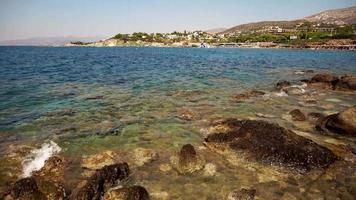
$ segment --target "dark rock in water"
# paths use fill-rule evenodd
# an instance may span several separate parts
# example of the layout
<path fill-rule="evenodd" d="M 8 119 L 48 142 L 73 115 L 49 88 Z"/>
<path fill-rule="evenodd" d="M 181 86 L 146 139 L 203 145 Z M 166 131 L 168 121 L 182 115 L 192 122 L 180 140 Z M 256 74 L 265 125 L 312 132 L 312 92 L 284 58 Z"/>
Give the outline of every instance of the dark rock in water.
<path fill-rule="evenodd" d="M 234 191 L 229 194 L 228 196 L 228 200 L 253 200 L 255 196 L 256 190 L 254 189 L 248 189 L 242 188 L 244 189 Z"/>
<path fill-rule="evenodd" d="M 236 102 L 241 102 L 253 97 L 256 97 L 261 96 L 265 94 L 265 92 L 260 91 L 256 90 L 252 90 L 245 93 L 239 94 L 237 94 L 233 96 L 233 100 Z"/>
<path fill-rule="evenodd" d="M 333 83 L 333 82 L 336 83 L 335 81 L 339 80 L 338 79 L 338 78 L 329 74 L 319 74 L 315 75 L 313 78 L 312 76 L 311 82 L 318 82 Z"/>
<path fill-rule="evenodd" d="M 289 114 L 293 117 L 291 118 L 295 121 L 305 121 L 306 119 L 305 115 L 298 109 L 295 109 L 289 112 Z"/>
<path fill-rule="evenodd" d="M 176 167 L 178 172 L 182 174 L 191 173 L 201 170 L 204 166 L 203 164 L 204 164 L 203 160 L 200 158 L 195 150 L 194 146 L 191 145 L 191 144 L 187 144 L 183 146 L 178 154 L 178 160 L 177 167 Z"/>
<path fill-rule="evenodd" d="M 283 80 L 284 81 L 280 81 L 275 85 L 275 89 L 280 90 L 284 88 L 285 87 L 287 87 L 291 86 L 291 83 L 287 81 Z"/>
<path fill-rule="evenodd" d="M 308 118 L 312 121 L 316 122 L 317 121 L 321 118 L 325 116 L 324 115 L 320 113 L 313 112 L 308 114 Z"/>
<path fill-rule="evenodd" d="M 11 197 L 17 200 L 17 199 L 22 200 L 39 200 L 46 199 L 45 195 L 40 191 L 37 184 L 35 179 L 31 177 L 29 178 L 25 178 L 20 180 L 15 183 L 11 191 Z"/>
<path fill-rule="evenodd" d="M 323 132 L 327 132 L 329 131 L 338 134 L 354 136 L 356 136 L 356 106 L 349 108 L 344 111 L 337 114 L 330 115 L 320 119 L 317 123 L 316 128 L 319 131 Z"/>
<path fill-rule="evenodd" d="M 150 200 L 149 195 L 147 191 L 144 187 L 138 186 L 133 186 L 129 187 L 125 187 L 113 190 L 110 191 L 105 194 L 104 199 L 105 200 Z"/>
<path fill-rule="evenodd" d="M 116 164 L 104 167 L 96 172 L 88 181 L 74 190 L 69 199 L 76 200 L 85 200 L 89 199 L 93 200 L 97 200 L 101 199 L 105 192 L 111 187 L 118 181 L 127 178 L 129 174 L 129 167 L 127 163 L 119 163 L 121 164 Z"/>
<path fill-rule="evenodd" d="M 235 154 L 242 157 L 269 164 L 274 164 L 297 168 L 304 170 L 309 170 L 315 168 L 325 168 L 334 162 L 339 159 L 333 152 L 326 148 L 321 146 L 310 140 L 300 136 L 291 131 L 277 125 L 263 121 L 245 120 L 228 119 L 215 125 L 218 127 L 225 127 L 219 129 L 216 133 L 210 134 L 205 140 L 207 146 L 212 149 L 230 149 Z"/>
<path fill-rule="evenodd" d="M 100 95 L 96 95 L 98 96 L 94 96 L 86 97 L 85 100 L 100 100 L 104 98 L 104 96 Z"/>
<path fill-rule="evenodd" d="M 339 79 L 336 84 L 335 87 L 338 90 L 356 90 L 356 76 L 354 75 L 350 76 L 344 76 Z"/>

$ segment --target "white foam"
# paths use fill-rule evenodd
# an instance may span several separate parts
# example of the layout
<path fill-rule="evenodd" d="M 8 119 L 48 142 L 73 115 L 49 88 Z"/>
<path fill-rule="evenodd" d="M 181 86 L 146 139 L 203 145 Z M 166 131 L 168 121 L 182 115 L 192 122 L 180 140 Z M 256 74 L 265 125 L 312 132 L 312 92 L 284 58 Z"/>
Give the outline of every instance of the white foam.
<path fill-rule="evenodd" d="M 283 91 L 278 92 L 274 93 L 275 96 L 280 97 L 285 97 L 289 95 L 285 92 Z"/>
<path fill-rule="evenodd" d="M 55 142 L 51 141 L 50 142 L 42 144 L 41 148 L 33 150 L 30 153 L 23 161 L 22 164 L 23 168 L 23 172 L 22 176 L 24 177 L 28 177 L 32 175 L 32 172 L 39 170 L 44 166 L 46 160 L 50 158 L 53 155 L 60 152 L 62 150 L 61 149 Z"/>

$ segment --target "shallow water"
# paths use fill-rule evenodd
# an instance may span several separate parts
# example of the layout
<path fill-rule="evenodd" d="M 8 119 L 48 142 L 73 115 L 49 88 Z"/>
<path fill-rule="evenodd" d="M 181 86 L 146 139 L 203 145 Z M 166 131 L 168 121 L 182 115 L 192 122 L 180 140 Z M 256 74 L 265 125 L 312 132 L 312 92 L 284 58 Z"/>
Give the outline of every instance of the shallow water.
<path fill-rule="evenodd" d="M 316 72 L 327 72 L 340 75 L 356 73 L 356 52 L 295 50 L 253 49 L 200 49 L 166 48 L 47 48 L 25 47 L 0 47 L 0 163 L 0 186 L 3 187 L 17 179 L 22 170 L 22 163 L 8 157 L 30 154 L 32 148 L 40 148 L 42 144 L 51 140 L 57 143 L 62 150 L 60 154 L 73 163 L 67 175 L 69 184 L 75 185 L 78 179 L 82 179 L 83 170 L 80 166 L 82 158 L 109 150 L 117 153 L 120 161 L 126 161 L 132 151 L 140 147 L 156 150 L 159 156 L 157 160 L 140 167 L 132 167 L 132 174 L 128 183 L 145 186 L 154 199 L 224 199 L 232 190 L 244 187 L 257 189 L 257 198 L 283 199 L 336 199 L 351 199 L 356 193 L 356 172 L 353 154 L 342 151 L 338 145 L 356 146 L 355 139 L 347 137 L 314 134 L 313 124 L 308 122 L 293 122 L 289 117 L 288 112 L 296 107 L 306 113 L 317 112 L 328 114 L 335 113 L 356 104 L 355 93 L 309 90 L 303 95 L 278 96 L 273 90 L 274 84 L 280 80 L 296 81 L 305 78 L 309 78 L 314 74 L 299 74 L 298 70 L 312 69 Z M 203 146 L 203 140 L 212 121 L 228 117 L 247 119 L 262 119 L 276 123 L 331 149 L 346 160 L 335 164 L 325 171 L 315 171 L 302 175 L 293 171 L 244 161 L 238 158 L 227 158 L 212 152 Z M 191 143 L 198 149 L 198 153 L 209 163 L 216 165 L 216 173 L 212 176 L 205 176 L 201 173 L 187 176 L 180 175 L 174 170 L 166 172 L 158 170 L 162 164 L 170 164 L 171 157 L 186 143 Z M 262 97 L 253 98 L 241 103 L 234 102 L 232 96 L 250 89 L 258 89 L 268 93 Z M 310 105 L 304 102 L 311 99 L 317 100 L 317 105 Z M 192 117 L 187 120 L 183 113 L 189 113 Z"/>

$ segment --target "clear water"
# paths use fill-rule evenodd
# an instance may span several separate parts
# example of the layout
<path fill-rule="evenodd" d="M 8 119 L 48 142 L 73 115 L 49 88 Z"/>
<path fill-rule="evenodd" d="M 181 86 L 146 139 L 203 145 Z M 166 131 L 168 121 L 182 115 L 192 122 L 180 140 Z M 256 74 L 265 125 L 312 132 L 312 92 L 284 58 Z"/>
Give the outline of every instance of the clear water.
<path fill-rule="evenodd" d="M 269 121 L 276 122 L 285 127 L 299 131 L 306 137 L 340 151 L 334 144 L 355 145 L 355 141 L 351 138 L 322 136 L 313 134 L 312 124 L 304 123 L 296 124 L 286 119 L 285 115 L 290 110 L 297 107 L 307 112 L 320 112 L 329 113 L 336 112 L 356 104 L 354 93 L 341 93 L 325 91 L 321 94 L 311 93 L 319 101 L 317 106 L 305 106 L 301 103 L 305 97 L 297 96 L 262 98 L 253 99 L 244 103 L 232 102 L 232 95 L 251 89 L 257 89 L 270 93 L 277 80 L 287 80 L 296 81 L 312 75 L 296 75 L 294 71 L 312 69 L 317 72 L 327 72 L 337 74 L 356 74 L 356 52 L 297 50 L 253 49 L 200 49 L 178 48 L 59 48 L 25 47 L 0 47 L 0 136 L 1 162 L 5 163 L 0 169 L 2 185 L 17 178 L 16 174 L 21 168 L 17 162 L 6 162 L 11 145 L 20 145 L 37 146 L 48 140 L 53 140 L 63 149 L 61 153 L 69 159 L 75 160 L 73 169 L 76 178 L 81 178 L 79 164 L 82 156 L 94 154 L 109 150 L 125 155 L 139 147 L 154 149 L 160 155 L 158 160 L 133 172 L 132 182 L 142 185 L 157 196 L 163 192 L 167 192 L 170 199 L 220 199 L 236 188 L 247 187 L 257 188 L 260 195 L 271 195 L 271 198 L 280 198 L 284 195 L 290 195 L 300 198 L 307 196 L 312 199 L 313 195 L 325 197 L 335 182 L 323 182 L 316 187 L 319 192 L 307 190 L 303 196 L 298 195 L 307 182 L 312 185 L 312 175 L 302 178 L 296 175 L 296 186 L 290 183 L 285 178 L 291 172 L 280 172 L 265 166 L 237 161 L 231 162 L 227 159 L 204 148 L 202 144 L 206 131 L 213 120 L 227 117 L 244 118 L 257 118 L 256 113 L 275 115 Z M 162 172 L 158 170 L 160 164 L 169 164 L 169 159 L 185 143 L 192 143 L 208 162 L 214 163 L 217 167 L 217 173 L 214 177 L 194 176 L 181 176 L 172 172 Z M 330 167 L 331 173 L 355 177 L 355 165 L 351 162 L 337 164 L 352 171 L 337 172 L 338 166 Z M 187 109 L 195 115 L 193 120 L 184 120 L 179 116 Z M 355 192 L 355 186 L 342 180 L 335 180 L 344 187 Z M 72 114 L 60 114 L 61 110 L 73 110 Z M 346 153 L 345 156 L 349 161 L 355 158 Z M 345 198 L 349 195 L 354 193 L 346 191 Z M 116 133 L 110 133 L 109 129 L 114 129 Z M 96 133 L 106 133 L 105 137 Z M 220 191 L 212 194 L 211 191 Z"/>

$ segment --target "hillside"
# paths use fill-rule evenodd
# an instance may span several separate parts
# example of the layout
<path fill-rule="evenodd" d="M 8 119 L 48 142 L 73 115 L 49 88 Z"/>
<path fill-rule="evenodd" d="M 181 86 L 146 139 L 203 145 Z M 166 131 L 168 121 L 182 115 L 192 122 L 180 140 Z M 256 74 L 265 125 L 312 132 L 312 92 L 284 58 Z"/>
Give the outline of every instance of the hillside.
<path fill-rule="evenodd" d="M 356 24 L 356 6 L 348 8 L 334 10 L 330 10 L 319 13 L 305 18 L 303 18 L 311 22 L 323 23 L 336 24 Z"/>
<path fill-rule="evenodd" d="M 232 33 L 240 31 L 242 32 L 246 32 L 250 31 L 263 29 L 265 27 L 273 26 L 277 26 L 284 29 L 288 29 L 292 28 L 301 23 L 308 21 L 314 23 L 333 24 L 337 25 L 350 24 L 356 24 L 356 6 L 354 7 L 346 8 L 342 9 L 330 10 L 326 11 L 307 17 L 303 19 L 299 19 L 290 21 L 266 21 L 250 23 L 239 25 L 226 30 L 221 33 Z"/>

